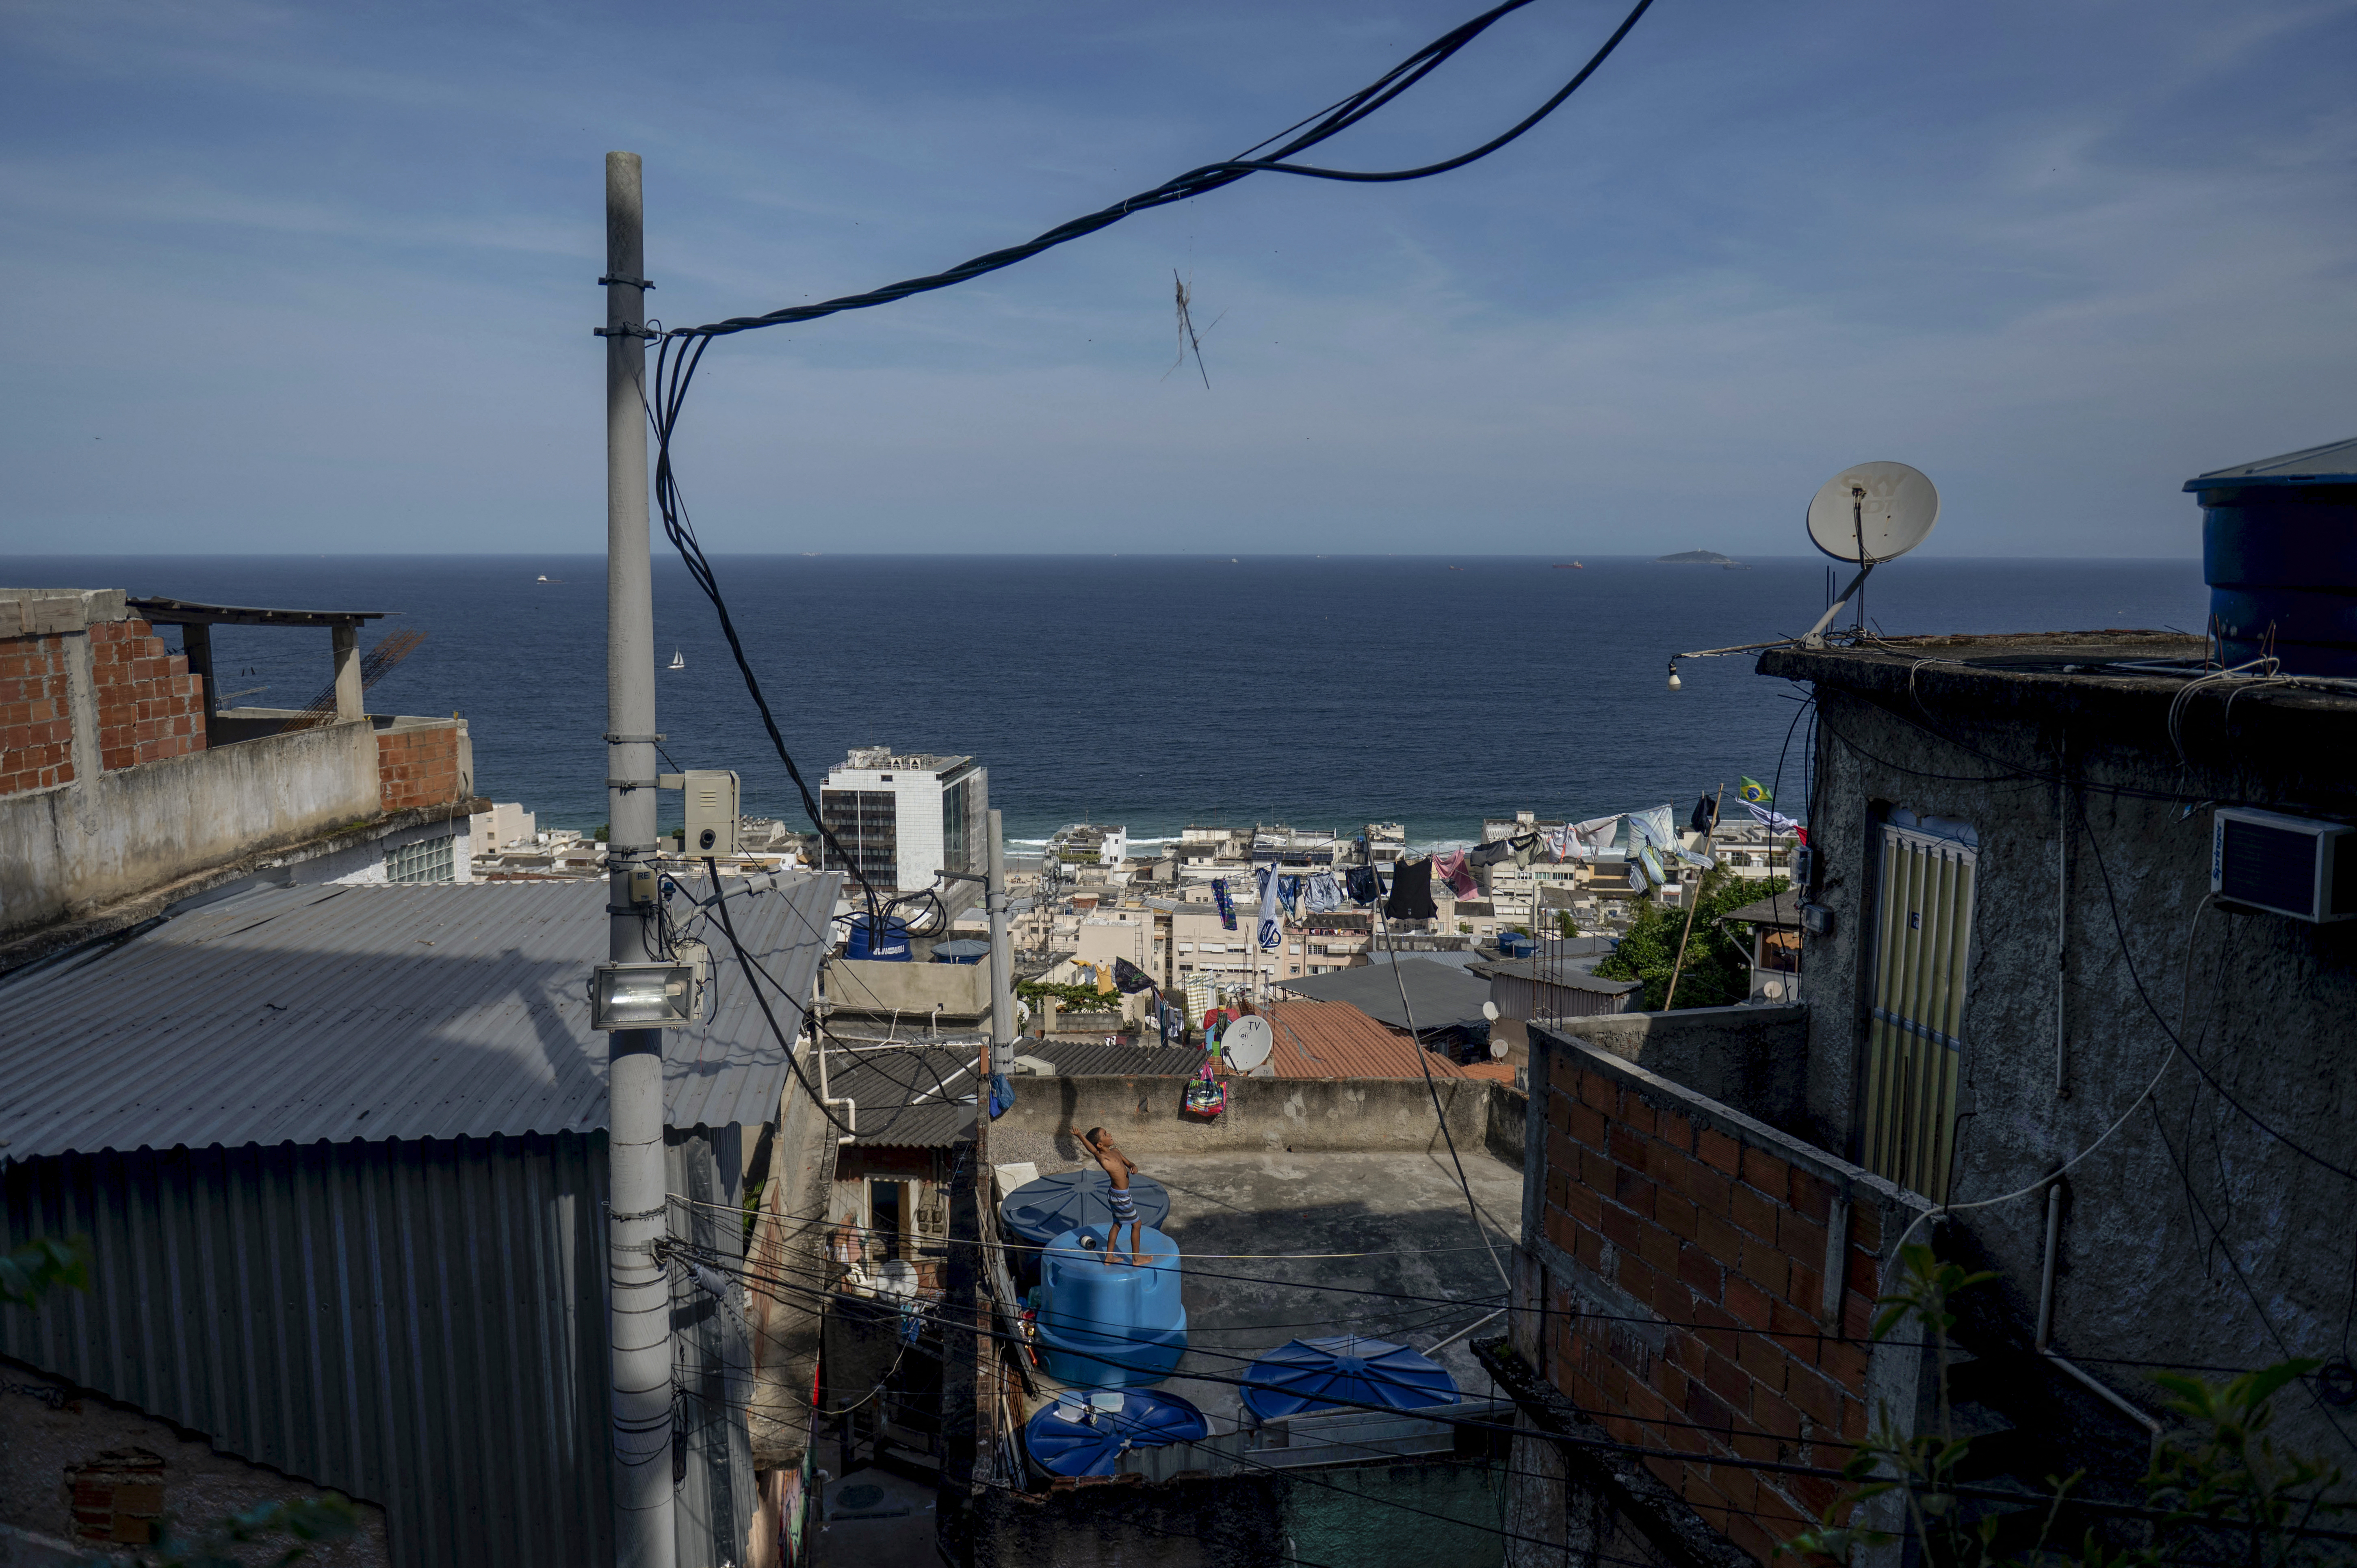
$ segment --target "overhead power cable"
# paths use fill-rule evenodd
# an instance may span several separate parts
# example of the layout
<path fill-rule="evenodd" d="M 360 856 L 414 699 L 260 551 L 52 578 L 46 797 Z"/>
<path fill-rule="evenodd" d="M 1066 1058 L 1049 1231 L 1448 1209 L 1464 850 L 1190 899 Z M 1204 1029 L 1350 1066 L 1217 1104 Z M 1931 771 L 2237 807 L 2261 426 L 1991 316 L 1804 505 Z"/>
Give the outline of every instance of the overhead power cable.
<path fill-rule="evenodd" d="M 1601 67 L 1652 3 L 1641 0 L 1580 70 L 1544 102 L 1508 130 L 1467 152 L 1426 166 L 1385 171 L 1354 171 L 1297 164 L 1287 161 L 1380 112 L 1506 16 L 1522 9 L 1534 0 L 1507 0 L 1429 42 L 1363 89 L 1229 159 L 1200 166 L 1097 211 L 1063 222 L 1025 243 L 981 254 L 947 270 L 858 294 L 666 332 L 665 338 L 703 339 L 888 304 L 914 295 L 960 285 L 1108 227 L 1133 214 L 1203 195 L 1261 172 L 1336 181 L 1392 184 L 1426 178 L 1468 166 L 1510 145 L 1550 115 Z M 1252 156 L 1279 140 L 1284 144 L 1264 157 Z"/>

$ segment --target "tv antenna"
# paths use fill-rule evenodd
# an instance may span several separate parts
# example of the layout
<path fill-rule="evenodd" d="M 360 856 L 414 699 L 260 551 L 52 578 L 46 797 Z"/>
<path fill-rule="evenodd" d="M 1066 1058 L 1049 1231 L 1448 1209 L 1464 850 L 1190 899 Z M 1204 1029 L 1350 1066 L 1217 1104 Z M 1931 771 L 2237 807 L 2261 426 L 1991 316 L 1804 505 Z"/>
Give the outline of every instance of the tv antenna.
<path fill-rule="evenodd" d="M 1221 1032 L 1220 1047 L 1232 1069 L 1249 1074 L 1267 1062 L 1273 1050 L 1274 1034 L 1266 1019 L 1257 1015 L 1245 1015 L 1227 1024 Z"/>
<path fill-rule="evenodd" d="M 1806 525 L 1812 542 L 1826 555 L 1858 565 L 1857 576 L 1803 637 L 1678 654 L 1669 660 L 1668 686 L 1681 690 L 1679 660 L 1726 655 L 1778 647 L 1824 648 L 1826 629 L 1858 594 L 1874 566 L 1904 554 L 1920 545 L 1936 524 L 1940 510 L 1939 492 L 1927 476 L 1905 463 L 1878 460 L 1862 463 L 1841 471 L 1818 489 L 1806 510 Z"/>
<path fill-rule="evenodd" d="M 1927 476 L 1905 463 L 1873 460 L 1847 468 L 1821 486 L 1807 510 L 1806 523 L 1812 542 L 1829 557 L 1859 564 L 1858 574 L 1801 641 L 1802 647 L 1824 647 L 1825 630 L 1861 588 L 1875 564 L 1901 556 L 1920 545 L 1936 524 L 1941 508 L 1937 490 Z"/>

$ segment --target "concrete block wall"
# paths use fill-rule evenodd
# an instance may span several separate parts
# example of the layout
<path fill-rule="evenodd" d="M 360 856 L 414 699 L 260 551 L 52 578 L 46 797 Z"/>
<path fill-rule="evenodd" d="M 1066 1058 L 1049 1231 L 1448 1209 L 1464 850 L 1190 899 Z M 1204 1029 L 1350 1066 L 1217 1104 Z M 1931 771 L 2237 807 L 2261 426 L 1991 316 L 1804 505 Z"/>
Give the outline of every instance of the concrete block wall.
<path fill-rule="evenodd" d="M 72 739 L 71 693 L 64 637 L 15 637 L 0 641 L 0 795 L 70 783 L 75 777 Z"/>
<path fill-rule="evenodd" d="M 382 809 L 387 812 L 456 800 L 470 791 L 472 782 L 465 778 L 462 752 L 467 732 L 463 721 L 445 721 L 409 727 L 402 723 L 376 734 Z"/>
<path fill-rule="evenodd" d="M 185 657 L 170 653 L 147 622 L 129 616 L 120 591 L 0 590 L 0 796 L 72 783 L 82 774 L 118 770 L 204 749 L 207 740 L 202 679 L 189 672 Z"/>
<path fill-rule="evenodd" d="M 103 769 L 116 770 L 204 749 L 208 741 L 201 677 L 189 672 L 185 656 L 171 653 L 146 620 L 93 622 L 89 628 L 100 751 Z"/>
<path fill-rule="evenodd" d="M 1741 1113 L 1582 1043 L 1534 1031 L 1533 1133 L 1545 1152 L 1526 1191 L 1525 1262 L 1517 1298 L 1545 1310 L 1523 1314 L 1522 1348 L 1556 1388 L 1621 1442 L 1683 1454 L 1643 1462 L 1716 1530 L 1763 1563 L 1838 1495 L 1835 1481 L 1738 1467 L 1730 1458 L 1839 1469 L 1878 1415 L 1911 1425 L 1921 1351 L 1872 1343 L 1869 1322 L 1901 1233 L 1924 1207 L 1917 1198 Z"/>

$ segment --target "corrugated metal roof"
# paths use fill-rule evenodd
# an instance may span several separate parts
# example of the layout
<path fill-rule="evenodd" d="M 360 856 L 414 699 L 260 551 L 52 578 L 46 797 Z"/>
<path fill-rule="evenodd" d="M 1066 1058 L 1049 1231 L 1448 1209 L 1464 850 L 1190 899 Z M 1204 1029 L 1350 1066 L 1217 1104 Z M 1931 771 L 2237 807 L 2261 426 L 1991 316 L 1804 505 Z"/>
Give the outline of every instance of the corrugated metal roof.
<path fill-rule="evenodd" d="M 1641 988 L 1639 982 L 1600 978 L 1568 964 L 1551 966 L 1534 959 L 1489 961 L 1471 966 L 1470 972 L 1484 978 L 1529 981 L 1564 989 L 1618 995 Z"/>
<path fill-rule="evenodd" d="M 856 1052 L 836 1042 L 826 1045 L 829 1096 L 855 1101 L 860 1145 L 882 1147 L 942 1147 L 970 1135 L 974 1112 L 979 1039 L 930 1045 L 861 1046 Z"/>
<path fill-rule="evenodd" d="M 1348 1003 L 1307 1001 L 1263 1004 L 1259 1012 L 1269 1020 L 1275 1041 L 1268 1063 L 1275 1077 L 1318 1079 L 1421 1078 L 1428 1066 L 1432 1078 L 1463 1078 L 1467 1074 L 1448 1056 L 1424 1049 Z"/>
<path fill-rule="evenodd" d="M 1488 983 L 1460 969 L 1422 956 L 1399 955 L 1396 964 L 1375 964 L 1336 971 L 1324 975 L 1286 980 L 1282 989 L 1298 997 L 1349 1003 L 1380 1022 L 1405 1029 L 1410 1023 L 1401 1005 L 1400 988 L 1404 984 L 1414 1011 L 1414 1026 L 1420 1030 L 1436 1030 L 1483 1021 L 1482 1004 L 1490 999 Z"/>
<path fill-rule="evenodd" d="M 2275 485 L 2357 482 L 2357 438 L 2352 438 L 2202 474 L 2186 482 L 2182 489 L 2189 491 L 2235 485 Z"/>
<path fill-rule="evenodd" d="M 10 1023 L 0 1053 L 0 1150 L 14 1159 L 70 1152 L 586 1132 L 606 1127 L 606 1041 L 587 1026 L 587 972 L 608 948 L 607 882 L 271 888 L 198 909 L 90 959 L 30 975 L 5 991 Z M 720 989 L 712 1024 L 666 1033 L 666 1117 L 670 1126 L 760 1124 L 775 1118 L 788 1069 L 713 920 L 709 924 Z M 737 935 L 790 996 L 808 997 L 840 877 L 786 875 L 728 886 Z M 801 1020 L 787 1007 L 779 1022 L 791 1031 Z"/>

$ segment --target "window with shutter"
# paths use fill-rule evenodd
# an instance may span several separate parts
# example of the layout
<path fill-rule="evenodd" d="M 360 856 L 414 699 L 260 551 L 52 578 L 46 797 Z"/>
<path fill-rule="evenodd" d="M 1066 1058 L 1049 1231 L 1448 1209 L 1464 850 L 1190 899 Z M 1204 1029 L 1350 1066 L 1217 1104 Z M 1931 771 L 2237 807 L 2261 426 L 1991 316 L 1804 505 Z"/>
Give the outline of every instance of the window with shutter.
<path fill-rule="evenodd" d="M 1885 823 L 1881 830 L 1872 999 L 1861 1087 L 1861 1165 L 1937 1202 L 1946 1200 L 1953 1148 L 1963 1014 L 1973 911 L 1976 850 L 1956 841 Z"/>

